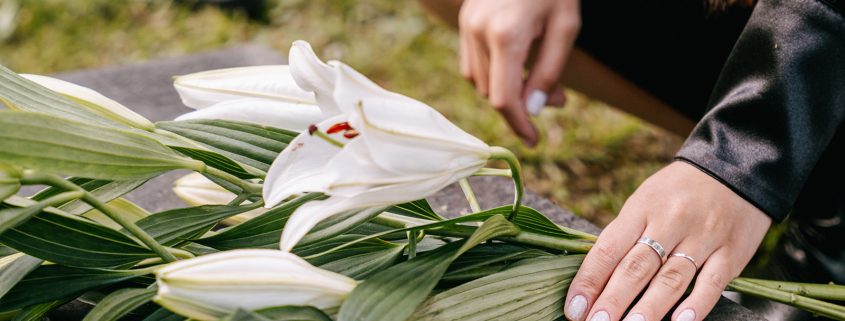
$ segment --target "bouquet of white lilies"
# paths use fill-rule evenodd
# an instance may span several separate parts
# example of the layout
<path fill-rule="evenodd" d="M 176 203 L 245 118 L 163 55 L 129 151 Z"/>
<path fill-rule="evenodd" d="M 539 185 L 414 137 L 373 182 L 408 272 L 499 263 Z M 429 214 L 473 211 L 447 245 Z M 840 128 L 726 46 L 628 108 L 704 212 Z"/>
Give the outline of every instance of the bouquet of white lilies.
<path fill-rule="evenodd" d="M 75 299 L 93 305 L 85 321 L 117 320 L 130 316 L 144 321 L 165 320 L 559 320 L 563 317 L 562 304 L 568 285 L 596 236 L 554 224 L 540 212 L 522 205 L 523 186 L 517 157 L 504 148 L 490 146 L 457 127 L 425 103 L 385 90 L 342 62 L 322 62 L 305 42 L 297 41 L 290 50 L 290 66 L 263 66 L 215 70 L 177 77 L 174 84 L 186 106 L 197 109 L 174 120 L 154 123 L 92 90 L 49 77 L 16 74 L 0 66 L 0 102 L 10 109 L 0 113 L 0 320 L 38 320 L 56 308 Z M 173 170 L 194 171 L 175 182 L 173 191 L 191 206 L 152 214 L 122 197 L 152 178 Z M 740 291 L 785 301 L 827 316 L 845 318 L 843 308 L 811 298 L 819 290 L 790 293 L 785 284 L 737 279 L 731 286 Z M 516 189 L 513 205 L 481 210 L 466 178 L 475 175 L 510 176 Z M 434 211 L 424 198 L 458 181 L 474 212 L 447 220 Z M 45 185 L 45 189 L 29 197 L 17 196 L 22 185 Z M 492 159 L 506 162 L 508 169 L 485 168 Z"/>

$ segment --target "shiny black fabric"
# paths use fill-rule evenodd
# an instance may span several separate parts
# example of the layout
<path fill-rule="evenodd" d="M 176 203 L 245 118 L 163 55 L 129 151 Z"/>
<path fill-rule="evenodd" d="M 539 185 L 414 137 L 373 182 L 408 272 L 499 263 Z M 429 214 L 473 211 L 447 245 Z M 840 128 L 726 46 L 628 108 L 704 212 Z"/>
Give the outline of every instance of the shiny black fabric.
<path fill-rule="evenodd" d="M 677 155 L 678 159 L 690 162 L 721 181 L 777 221 L 782 220 L 792 209 L 812 174 L 823 176 L 830 174 L 825 170 L 815 170 L 825 154 L 835 154 L 845 147 L 840 141 L 831 144 L 835 135 L 840 131 L 845 117 L 845 17 L 833 7 L 819 0 L 759 1 L 727 61 L 711 97 L 710 109 L 700 121 Z M 841 181 L 830 187 L 840 199 L 845 197 Z M 827 166 L 835 168 L 845 165 L 840 163 Z"/>

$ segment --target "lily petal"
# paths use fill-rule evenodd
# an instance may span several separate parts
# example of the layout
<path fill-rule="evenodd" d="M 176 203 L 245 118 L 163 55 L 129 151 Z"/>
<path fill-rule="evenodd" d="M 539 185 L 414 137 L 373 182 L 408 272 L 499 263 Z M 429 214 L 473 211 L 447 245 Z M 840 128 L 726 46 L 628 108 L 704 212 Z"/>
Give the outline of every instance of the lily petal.
<path fill-rule="evenodd" d="M 331 95 L 334 86 L 335 74 L 335 67 L 322 62 L 315 54 L 309 43 L 302 41 L 295 41 L 292 46 L 289 53 L 289 59 L 291 74 L 297 85 L 304 90 L 314 92 L 317 103 L 325 112 L 331 115 L 341 113 Z"/>
<path fill-rule="evenodd" d="M 252 98 L 242 98 L 218 103 L 209 107 L 184 114 L 176 118 L 176 120 L 205 119 L 217 119 L 241 121 L 301 132 L 307 130 L 308 126 L 319 122 L 325 118 L 323 113 L 316 105 Z"/>
<path fill-rule="evenodd" d="M 206 108 L 225 101 L 243 98 L 259 98 L 282 102 L 305 104 L 314 104 L 315 100 L 313 94 L 299 88 L 291 76 L 290 67 L 283 65 L 268 65 L 264 66 L 256 66 L 221 69 L 201 72 L 175 77 L 174 85 L 185 105 L 192 108 L 199 109 Z"/>
<path fill-rule="evenodd" d="M 325 192 L 332 178 L 332 173 L 324 170 L 325 165 L 342 149 L 316 136 L 312 136 L 306 131 L 297 136 L 291 142 L 274 161 L 267 173 L 263 187 L 263 195 L 265 202 L 265 207 L 269 208 L 278 204 L 291 195 L 307 192 Z M 323 121 L 315 126 L 325 129 L 332 125 L 346 120 L 344 115 L 339 115 Z M 345 143 L 349 141 L 340 134 L 330 135 L 337 140 Z"/>

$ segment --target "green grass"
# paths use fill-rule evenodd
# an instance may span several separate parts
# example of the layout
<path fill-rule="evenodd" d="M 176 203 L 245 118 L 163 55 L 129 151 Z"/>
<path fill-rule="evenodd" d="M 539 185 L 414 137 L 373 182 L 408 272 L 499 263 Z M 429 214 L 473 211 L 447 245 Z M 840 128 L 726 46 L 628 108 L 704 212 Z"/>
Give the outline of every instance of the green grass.
<path fill-rule="evenodd" d="M 646 125 L 638 120 L 580 96 L 572 95 L 566 108 L 545 111 L 535 119 L 545 138 L 536 149 L 523 148 L 500 118 L 457 73 L 457 36 L 454 31 L 427 16 L 414 1 L 377 0 L 361 1 L 296 0 L 272 2 L 265 22 L 250 21 L 244 14 L 207 7 L 193 9 L 188 5 L 166 1 L 60 0 L 22 0 L 15 31 L 0 43 L 0 63 L 20 72 L 47 73 L 135 62 L 160 57 L 180 55 L 248 42 L 267 45 L 285 54 L 294 39 L 308 40 L 323 58 L 341 60 L 366 74 L 388 89 L 402 93 L 430 104 L 468 131 L 491 144 L 510 148 L 523 158 L 528 188 L 551 198 L 560 205 L 602 225 L 611 219 L 642 180 L 670 161 L 681 140 Z"/>

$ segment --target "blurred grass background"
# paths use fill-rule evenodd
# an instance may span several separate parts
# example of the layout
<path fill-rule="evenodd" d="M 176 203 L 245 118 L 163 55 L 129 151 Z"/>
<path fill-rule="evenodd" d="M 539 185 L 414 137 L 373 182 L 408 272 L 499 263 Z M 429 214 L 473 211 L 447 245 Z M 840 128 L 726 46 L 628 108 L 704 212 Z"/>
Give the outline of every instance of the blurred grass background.
<path fill-rule="evenodd" d="M 457 72 L 457 34 L 447 26 L 427 16 L 415 1 L 375 0 L 269 0 L 257 18 L 250 18 L 244 10 L 228 9 L 188 1 L 110 0 L 0 0 L 0 63 L 18 72 L 47 74 L 62 71 L 136 62 L 161 57 L 176 56 L 249 42 L 264 44 L 285 54 L 294 39 L 308 40 L 323 58 L 341 60 L 366 74 L 386 88 L 415 98 L 432 105 L 463 128 L 490 144 L 510 148 L 523 158 L 528 188 L 552 199 L 557 203 L 602 226 L 611 220 L 641 181 L 670 161 L 681 140 L 629 116 L 573 93 L 564 109 L 547 109 L 535 119 L 544 140 L 534 149 L 524 148 L 501 119 Z"/>

